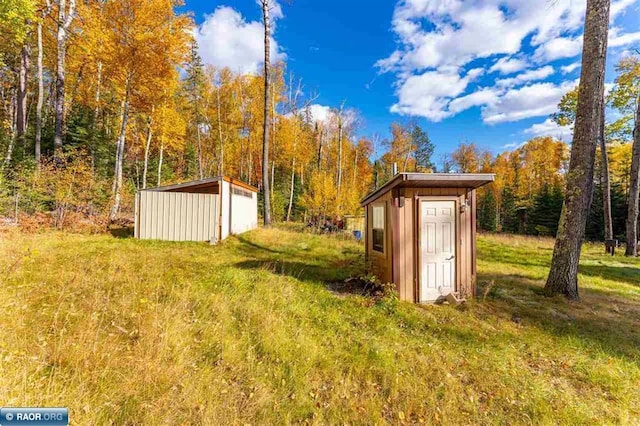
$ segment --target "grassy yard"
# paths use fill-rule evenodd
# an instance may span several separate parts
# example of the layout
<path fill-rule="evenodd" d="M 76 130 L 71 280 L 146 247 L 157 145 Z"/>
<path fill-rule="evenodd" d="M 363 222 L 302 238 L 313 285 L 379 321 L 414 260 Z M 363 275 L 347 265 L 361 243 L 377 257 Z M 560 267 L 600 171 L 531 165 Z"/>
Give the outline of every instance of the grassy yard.
<path fill-rule="evenodd" d="M 618 257 L 603 256 L 601 246 L 586 246 L 580 276 L 582 302 L 576 305 L 540 294 L 552 253 L 552 240 L 486 235 L 479 239 L 480 297 L 461 308 L 446 306 L 415 306 L 388 298 L 375 302 L 364 296 L 332 292 L 332 284 L 363 271 L 362 247 L 355 242 L 281 229 L 257 230 L 218 245 L 145 242 L 108 236 L 88 236 L 51 233 L 25 235 L 12 231 L 0 232 L 0 406 L 69 406 L 72 424 L 264 424 L 268 423 L 367 424 L 375 423 L 514 424 L 640 424 L 640 261 Z"/>

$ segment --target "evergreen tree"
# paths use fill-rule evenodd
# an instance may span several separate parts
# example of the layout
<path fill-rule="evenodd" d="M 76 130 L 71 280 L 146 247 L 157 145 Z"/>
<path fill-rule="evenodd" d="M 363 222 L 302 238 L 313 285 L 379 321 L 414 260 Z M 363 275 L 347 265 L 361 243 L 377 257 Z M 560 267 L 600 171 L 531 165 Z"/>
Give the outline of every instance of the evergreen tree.
<path fill-rule="evenodd" d="M 428 135 L 419 125 L 415 125 L 411 132 L 411 136 L 412 144 L 415 148 L 415 159 L 417 171 L 422 172 L 432 171 L 435 169 L 431 159 L 435 148 Z"/>
<path fill-rule="evenodd" d="M 534 196 L 533 206 L 528 213 L 528 233 L 536 235 L 549 236 L 553 236 L 557 233 L 558 223 L 561 214 L 563 198 L 560 188 L 556 187 L 550 187 L 546 184 L 538 195 Z"/>
<path fill-rule="evenodd" d="M 496 213 L 496 200 L 492 188 L 488 188 L 483 197 L 479 198 L 482 201 L 479 203 L 478 214 L 478 221 L 480 229 L 484 231 L 496 232 L 498 228 Z"/>
<path fill-rule="evenodd" d="M 186 68 L 186 77 L 184 81 L 184 86 L 185 96 L 192 108 L 191 113 L 189 130 L 193 134 L 195 141 L 195 147 L 188 147 L 187 153 L 193 155 L 190 159 L 193 163 L 194 159 L 196 164 L 188 164 L 188 169 L 192 170 L 197 167 L 199 177 L 202 179 L 204 174 L 202 134 L 201 127 L 204 120 L 204 99 L 206 88 L 206 80 L 202 60 L 198 52 L 198 47 L 197 42 L 193 40 Z"/>
<path fill-rule="evenodd" d="M 500 217 L 500 225 L 502 232 L 509 233 L 516 233 L 519 231 L 520 223 L 518 216 L 516 204 L 517 200 L 511 188 L 507 186 L 504 188 L 502 196 L 502 205 Z"/>

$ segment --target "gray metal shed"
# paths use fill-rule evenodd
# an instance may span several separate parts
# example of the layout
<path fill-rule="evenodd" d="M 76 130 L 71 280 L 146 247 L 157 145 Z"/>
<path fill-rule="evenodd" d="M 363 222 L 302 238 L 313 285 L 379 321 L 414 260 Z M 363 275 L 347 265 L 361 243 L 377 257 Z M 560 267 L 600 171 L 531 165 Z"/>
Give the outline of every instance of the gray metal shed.
<path fill-rule="evenodd" d="M 206 241 L 215 243 L 224 239 L 231 234 L 238 234 L 256 228 L 258 224 L 257 211 L 257 188 L 238 180 L 222 176 L 212 178 L 143 190 L 136 193 L 135 206 L 135 238 L 173 241 Z"/>

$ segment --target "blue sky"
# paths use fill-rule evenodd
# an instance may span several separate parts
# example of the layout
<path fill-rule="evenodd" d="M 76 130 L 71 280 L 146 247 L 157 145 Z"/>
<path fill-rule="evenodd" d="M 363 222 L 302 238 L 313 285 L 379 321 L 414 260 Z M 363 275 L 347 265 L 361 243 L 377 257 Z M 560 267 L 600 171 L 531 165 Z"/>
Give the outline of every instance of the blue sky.
<path fill-rule="evenodd" d="M 343 102 L 359 111 L 362 123 L 358 133 L 388 137 L 390 123 L 415 118 L 428 132 L 437 147 L 436 156 L 452 151 L 461 142 L 473 142 L 496 153 L 517 145 L 534 136 L 549 134 L 570 142 L 570 130 L 556 127 L 547 119 L 562 95 L 578 81 L 585 0 L 402 0 L 398 1 L 328 0 L 295 0 L 277 5 L 273 54 L 287 61 L 288 69 L 303 80 L 305 93 L 316 93 L 318 107 L 337 107 Z M 239 72 L 259 71 L 261 54 L 260 11 L 255 0 L 186 0 L 185 9 L 193 12 L 198 27 L 197 36 L 203 61 L 218 66 L 228 66 Z M 625 52 L 640 46 L 639 0 L 612 0 L 608 82 L 614 79 L 613 65 Z"/>

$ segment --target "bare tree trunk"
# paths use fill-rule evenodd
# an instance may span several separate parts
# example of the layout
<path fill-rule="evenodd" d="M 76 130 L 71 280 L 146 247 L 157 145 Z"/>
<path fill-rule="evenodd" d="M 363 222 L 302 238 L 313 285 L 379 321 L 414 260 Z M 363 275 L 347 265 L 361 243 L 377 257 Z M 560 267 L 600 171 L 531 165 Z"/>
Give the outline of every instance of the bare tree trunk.
<path fill-rule="evenodd" d="M 116 158 L 115 167 L 113 189 L 114 204 L 113 205 L 110 214 L 110 221 L 113 222 L 117 217 L 120 206 L 122 185 L 124 152 L 126 139 L 126 130 L 129 113 L 129 90 L 128 87 L 122 106 L 122 121 L 120 133 L 117 142 Z"/>
<path fill-rule="evenodd" d="M 43 116 L 42 111 L 44 103 L 44 88 L 43 55 L 43 21 L 51 13 L 52 4 L 50 0 L 46 0 L 46 7 L 43 11 L 37 23 L 37 69 L 38 91 L 36 110 L 36 123 L 35 146 L 35 155 L 36 167 L 40 170 L 41 156 L 41 146 L 42 132 Z"/>
<path fill-rule="evenodd" d="M 221 109 L 221 105 L 220 92 L 222 85 L 217 89 L 217 111 L 218 125 L 219 147 L 219 175 L 222 176 L 224 175 L 224 144 L 222 128 Z"/>
<path fill-rule="evenodd" d="M 17 106 L 16 135 L 18 140 L 24 143 L 24 136 L 26 132 L 27 122 L 27 98 L 28 90 L 27 86 L 28 80 L 28 76 L 30 65 L 30 54 L 28 46 L 24 45 L 21 50 L 17 97 Z"/>
<path fill-rule="evenodd" d="M 632 161 L 631 165 L 630 180 L 628 202 L 628 211 L 626 223 L 627 244 L 625 254 L 628 256 L 638 256 L 638 225 L 640 189 L 640 95 L 636 101 L 636 107 L 633 134 Z"/>
<path fill-rule="evenodd" d="M 270 41 L 271 31 L 270 14 L 271 0 L 261 0 L 264 25 L 264 109 L 263 132 L 263 142 L 262 175 L 264 202 L 263 213 L 265 226 L 271 225 L 271 200 L 269 176 L 269 135 L 270 109 L 269 105 L 271 85 L 270 78 Z"/>
<path fill-rule="evenodd" d="M 162 139 L 161 142 L 159 152 L 158 172 L 157 177 L 157 186 L 160 187 L 161 185 L 162 168 L 163 162 L 163 160 L 164 144 Z"/>
<path fill-rule="evenodd" d="M 357 170 L 359 153 L 357 147 L 356 148 L 355 152 L 354 167 L 353 178 L 352 183 L 352 187 L 355 188 L 356 186 Z"/>
<path fill-rule="evenodd" d="M 343 152 L 343 142 L 342 144 L 343 132 L 342 111 L 340 111 L 340 115 L 338 119 L 338 166 L 337 181 L 337 185 L 338 195 L 340 195 L 342 183 L 342 178 L 343 172 L 342 174 Z"/>
<path fill-rule="evenodd" d="M 95 167 L 97 152 L 96 142 L 97 136 L 97 123 L 100 112 L 101 82 L 102 84 L 102 62 L 99 61 L 97 64 L 97 77 L 96 92 L 94 100 L 95 100 L 94 115 L 92 124 L 91 145 L 91 157 L 92 173 L 95 173 Z"/>
<path fill-rule="evenodd" d="M 145 189 L 147 188 L 147 179 L 148 167 L 150 148 L 152 137 L 152 119 L 149 115 L 148 120 L 147 135 L 144 154 L 143 176 L 142 177 L 142 188 Z"/>
<path fill-rule="evenodd" d="M 35 159 L 37 168 L 40 169 L 41 157 L 42 120 L 42 112 L 44 100 L 44 88 L 43 65 L 43 47 L 42 20 L 38 20 L 37 29 L 37 47 L 38 51 L 37 56 L 37 68 L 38 90 L 38 94 L 36 110 L 36 124 L 35 147 Z"/>
<path fill-rule="evenodd" d="M 601 120 L 601 110 L 604 100 L 604 80 L 606 59 L 610 0 L 587 0 L 581 77 L 580 82 L 575 127 L 569 169 L 567 175 L 566 193 L 556 239 L 550 272 L 544 289 L 548 295 L 561 294 L 571 300 L 579 300 L 578 283 L 578 267 L 587 218 L 592 198 L 595 154 L 598 142 L 599 124 Z"/>
<path fill-rule="evenodd" d="M 54 149 L 54 156 L 59 157 L 61 153 L 63 144 L 64 120 L 65 90 L 65 69 L 66 47 L 66 41 L 68 37 L 68 29 L 74 17 L 75 11 L 75 0 L 69 0 L 69 9 L 66 8 L 66 0 L 58 0 L 59 9 L 58 18 L 57 45 L 57 67 L 56 84 L 55 113 L 56 117 L 55 124 Z"/>
<path fill-rule="evenodd" d="M 342 197 L 343 161 L 343 123 L 342 108 L 341 108 L 338 119 L 338 167 L 337 190 L 338 212 L 342 212 Z"/>
<path fill-rule="evenodd" d="M 318 172 L 321 168 L 322 159 L 323 147 L 324 129 L 321 125 L 319 128 L 318 135 L 318 145 L 317 166 Z M 316 127 L 318 128 L 318 126 L 316 123 Z"/>
<path fill-rule="evenodd" d="M 290 220 L 292 209 L 294 195 L 295 183 L 295 169 L 296 161 L 295 156 L 292 161 L 292 168 L 291 177 L 290 192 L 288 208 L 287 213 L 286 221 L 289 222 Z"/>
<path fill-rule="evenodd" d="M 16 135 L 16 130 L 17 116 L 16 111 L 17 97 L 14 90 L 10 100 L 9 115 L 11 123 L 11 129 L 8 147 L 4 162 L 4 168 L 6 169 L 10 164 L 12 160 L 13 152 L 15 143 Z"/>
<path fill-rule="evenodd" d="M 272 200 L 274 196 L 274 192 L 275 182 L 274 184 L 275 178 L 275 162 L 273 159 L 271 162 L 271 173 L 270 177 L 271 181 L 270 186 L 270 192 L 271 198 Z"/>
<path fill-rule="evenodd" d="M 601 115 L 599 133 L 599 138 L 601 154 L 602 172 L 603 207 L 605 231 L 605 240 L 611 240 L 614 238 L 612 218 L 610 174 L 605 134 L 605 106 L 603 101 L 601 108 Z"/>

